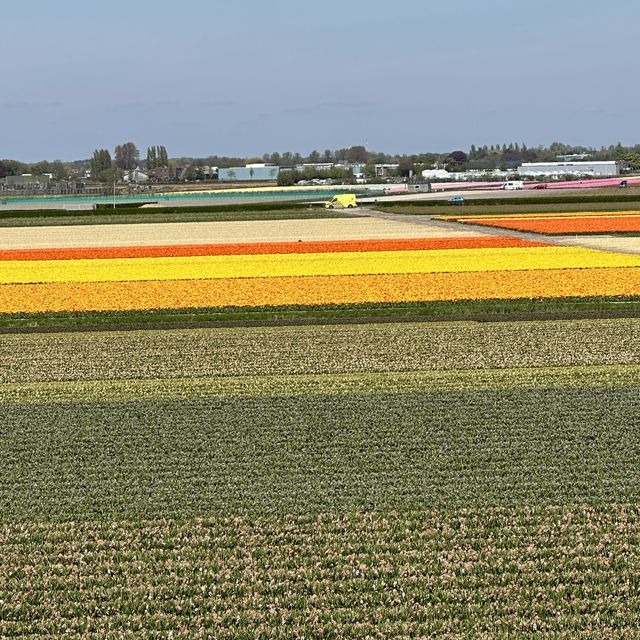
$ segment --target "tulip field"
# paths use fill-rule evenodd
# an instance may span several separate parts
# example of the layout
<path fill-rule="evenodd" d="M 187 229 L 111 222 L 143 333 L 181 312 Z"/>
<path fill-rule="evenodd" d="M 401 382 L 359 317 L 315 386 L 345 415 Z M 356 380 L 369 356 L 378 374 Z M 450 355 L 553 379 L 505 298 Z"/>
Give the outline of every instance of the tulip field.
<path fill-rule="evenodd" d="M 500 638 L 587 639 L 640 637 L 640 321 L 633 305 L 640 294 L 640 255 L 499 235 L 454 224 L 358 218 L 317 220 L 121 225 L 10 229 L 0 239 L 0 420 L 0 638 Z M 540 320 L 483 317 L 425 322 L 367 315 L 372 310 L 470 300 L 505 305 L 556 299 L 585 307 L 583 316 Z M 162 325 L 153 314 L 221 309 L 237 320 Z M 597 318 L 589 303 L 606 297 L 614 311 Z M 148 322 L 118 326 L 115 319 L 134 312 Z M 313 309 L 350 311 L 354 317 L 308 315 Z M 280 322 L 278 313 L 300 312 L 301 322 Z M 74 322 L 97 316 L 112 324 L 83 326 Z M 62 318 L 61 324 L 37 325 L 40 318 Z"/>
<path fill-rule="evenodd" d="M 15 249 L 0 250 L 0 314 L 70 312 L 291 307 L 342 304 L 381 304 L 438 301 L 640 295 L 640 255 L 618 253 L 578 247 L 558 247 L 519 239 L 474 235 L 457 237 L 245 243 Z"/>
<path fill-rule="evenodd" d="M 629 212 L 606 212 L 547 214 L 525 215 L 513 216 L 507 215 L 474 217 L 470 216 L 458 218 L 447 217 L 443 218 L 475 225 L 538 233 L 548 235 L 585 234 L 627 234 L 640 235 L 640 212 L 631 211 Z"/>

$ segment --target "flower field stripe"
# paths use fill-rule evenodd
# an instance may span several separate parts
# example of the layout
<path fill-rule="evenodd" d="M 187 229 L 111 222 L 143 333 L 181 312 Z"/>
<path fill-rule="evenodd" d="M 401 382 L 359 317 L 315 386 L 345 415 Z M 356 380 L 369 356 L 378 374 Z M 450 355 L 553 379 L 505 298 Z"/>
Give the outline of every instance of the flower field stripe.
<path fill-rule="evenodd" d="M 590 216 L 586 217 L 557 217 L 519 218 L 469 219 L 464 222 L 483 226 L 558 235 L 578 233 L 593 233 L 597 234 L 616 233 L 640 233 L 640 216 Z"/>
<path fill-rule="evenodd" d="M 423 238 L 296 242 L 282 242 L 180 245 L 127 246 L 74 248 L 26 249 L 0 250 L 0 261 L 97 259 L 204 256 L 223 255 L 297 254 L 310 253 L 389 251 L 458 249 L 545 246 L 545 243 L 528 241 L 515 238 L 506 238 L 490 236 L 455 238 Z"/>
<path fill-rule="evenodd" d="M 524 219 L 569 218 L 584 218 L 589 217 L 598 218 L 615 217 L 640 216 L 640 211 L 614 211 L 590 212 L 545 212 L 532 214 L 526 213 L 514 213 L 510 214 L 506 213 L 493 215 L 484 215 L 476 217 L 472 216 L 450 215 L 436 216 L 435 219 L 440 220 L 464 222 L 467 221 L 509 219 L 507 220 Z"/>
<path fill-rule="evenodd" d="M 640 295 L 640 272 L 635 268 L 593 268 L 589 269 L 551 269 L 547 270 L 396 274 L 322 277 L 238 278 L 185 281 L 77 282 L 0 285 L 0 313 L 37 312 L 139 310 L 304 305 L 417 302 L 427 301 L 608 296 L 623 296 Z"/>
<path fill-rule="evenodd" d="M 314 254 L 215 256 L 34 261 L 3 261 L 0 276 L 0 284 L 37 283 L 224 279 L 246 278 L 401 274 L 418 273 L 452 273 L 463 272 L 618 267 L 640 267 L 640 255 L 624 254 L 572 247 L 535 247 L 531 248 L 458 249 L 426 251 L 351 252 Z"/>

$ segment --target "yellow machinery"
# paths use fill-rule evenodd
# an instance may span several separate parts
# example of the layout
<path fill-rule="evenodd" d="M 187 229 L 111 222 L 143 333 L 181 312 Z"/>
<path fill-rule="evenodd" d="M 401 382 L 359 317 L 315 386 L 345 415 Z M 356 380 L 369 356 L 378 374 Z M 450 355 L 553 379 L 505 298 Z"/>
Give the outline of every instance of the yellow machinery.
<path fill-rule="evenodd" d="M 330 200 L 325 203 L 325 208 L 329 209 L 340 208 L 353 208 L 357 206 L 355 194 L 344 194 L 340 195 L 336 195 Z"/>

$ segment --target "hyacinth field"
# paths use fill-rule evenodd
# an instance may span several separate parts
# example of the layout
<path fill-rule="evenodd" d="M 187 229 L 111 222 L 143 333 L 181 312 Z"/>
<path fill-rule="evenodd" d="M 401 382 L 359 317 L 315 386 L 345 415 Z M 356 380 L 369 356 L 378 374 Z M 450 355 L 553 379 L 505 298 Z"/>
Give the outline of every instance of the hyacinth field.
<path fill-rule="evenodd" d="M 20 229 L 0 242 L 0 317 L 27 319 L 18 331 L 0 333 L 0 638 L 90 638 L 635 638 L 640 636 L 640 322 L 631 312 L 598 318 L 503 321 L 370 322 L 366 314 L 372 307 L 452 301 L 578 300 L 605 296 L 624 309 L 640 294 L 640 259 L 637 254 L 549 244 L 540 239 L 496 236 L 451 222 L 443 226 L 360 219 L 207 223 L 195 226 L 149 225 L 54 230 Z M 185 309 L 269 312 L 266 323 L 153 328 L 154 311 Z M 80 331 L 71 323 L 97 312 L 109 320 L 119 313 L 148 312 L 149 327 Z M 356 320 L 288 325 L 277 322 L 281 309 L 331 309 L 343 304 Z M 36 322 L 58 314 L 70 321 L 44 330 Z"/>
<path fill-rule="evenodd" d="M 431 325 L 421 324 L 11 335 L 0 336 L 1 447 L 6 461 L 0 481 L 0 635 L 66 637 L 323 637 L 548 637 L 552 638 L 637 637 L 640 596 L 640 403 L 640 322 L 634 319 Z"/>

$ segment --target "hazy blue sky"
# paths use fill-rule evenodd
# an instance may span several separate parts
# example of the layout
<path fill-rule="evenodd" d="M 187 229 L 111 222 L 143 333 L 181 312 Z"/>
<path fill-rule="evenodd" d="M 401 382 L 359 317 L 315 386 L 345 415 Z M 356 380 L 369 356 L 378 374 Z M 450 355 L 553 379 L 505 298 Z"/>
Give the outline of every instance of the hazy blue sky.
<path fill-rule="evenodd" d="M 370 149 L 406 153 L 518 141 L 532 146 L 557 140 L 575 144 L 639 143 L 640 87 L 636 74 L 640 50 L 640 2 L 636 0 L 460 0 L 453 2 L 422 0 L 326 0 L 312 3 L 299 0 L 116 0 L 101 2 L 71 0 L 34 0 L 1 4 L 0 156 L 26 160 L 87 158 L 97 146 L 109 148 L 132 139 L 143 151 L 150 144 L 165 144 L 171 156 L 221 154 L 245 156 L 274 151 L 310 151 L 364 144 Z"/>

